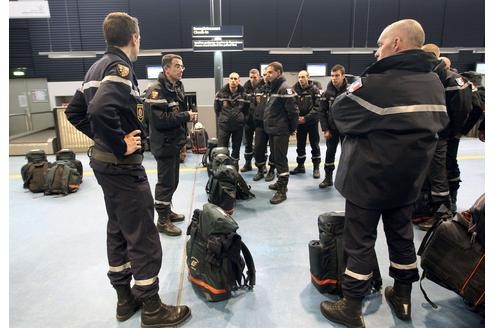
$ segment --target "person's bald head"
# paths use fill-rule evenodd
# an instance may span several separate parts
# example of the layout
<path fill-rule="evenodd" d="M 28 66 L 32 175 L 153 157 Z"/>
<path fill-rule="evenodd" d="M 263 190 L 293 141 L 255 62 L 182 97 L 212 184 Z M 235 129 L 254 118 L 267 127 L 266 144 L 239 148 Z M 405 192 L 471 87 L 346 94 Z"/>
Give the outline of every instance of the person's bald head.
<path fill-rule="evenodd" d="M 298 81 L 300 85 L 302 88 L 306 88 L 309 84 L 309 73 L 306 71 L 305 70 L 301 70 L 298 74 Z"/>
<path fill-rule="evenodd" d="M 428 44 L 424 44 L 426 45 L 422 46 L 422 50 L 426 52 L 433 53 L 438 59 L 440 56 L 440 49 L 436 44 L 430 43 Z"/>
<path fill-rule="evenodd" d="M 451 67 L 451 60 L 449 58 L 445 57 L 439 57 L 438 59 L 442 60 L 445 64 L 447 69 L 450 69 Z"/>
<path fill-rule="evenodd" d="M 416 20 L 410 19 L 405 19 L 393 23 L 386 27 L 381 34 L 378 40 L 378 48 L 375 54 L 377 61 L 403 51 L 413 49 L 419 49 L 424 45 L 425 35 L 423 28 Z"/>

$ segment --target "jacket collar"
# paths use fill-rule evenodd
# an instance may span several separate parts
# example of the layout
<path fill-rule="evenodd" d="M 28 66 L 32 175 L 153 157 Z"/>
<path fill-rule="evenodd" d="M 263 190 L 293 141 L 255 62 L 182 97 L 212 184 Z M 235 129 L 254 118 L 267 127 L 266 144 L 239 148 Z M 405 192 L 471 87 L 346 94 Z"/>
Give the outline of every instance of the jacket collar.
<path fill-rule="evenodd" d="M 364 75 L 368 74 L 381 73 L 385 71 L 393 69 L 398 70 L 404 70 L 422 72 L 431 72 L 438 64 L 438 59 L 432 54 L 419 49 L 413 49 L 404 51 L 385 58 L 376 62 L 368 67 L 363 74 Z"/>
<path fill-rule="evenodd" d="M 106 51 L 105 54 L 113 54 L 117 56 L 123 60 L 127 63 L 128 63 L 131 68 L 133 65 L 131 61 L 127 55 L 120 49 L 116 47 L 110 46 L 109 46 Z"/>
<path fill-rule="evenodd" d="M 270 86 L 270 90 L 272 93 L 278 90 L 282 84 L 286 81 L 285 77 L 281 75 L 276 79 L 272 81 L 272 82 L 268 84 Z"/>

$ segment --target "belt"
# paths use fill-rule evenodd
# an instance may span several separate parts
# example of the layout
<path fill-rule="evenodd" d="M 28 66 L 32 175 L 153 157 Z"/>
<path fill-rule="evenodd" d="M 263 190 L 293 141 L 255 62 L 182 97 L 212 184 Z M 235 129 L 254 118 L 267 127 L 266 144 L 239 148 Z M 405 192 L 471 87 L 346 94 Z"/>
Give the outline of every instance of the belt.
<path fill-rule="evenodd" d="M 88 156 L 93 159 L 103 162 L 110 163 L 117 165 L 122 164 L 142 164 L 143 158 L 143 154 L 133 154 L 126 156 L 123 158 L 117 158 L 113 153 L 109 152 L 105 152 L 97 149 L 91 146 L 88 150 Z"/>

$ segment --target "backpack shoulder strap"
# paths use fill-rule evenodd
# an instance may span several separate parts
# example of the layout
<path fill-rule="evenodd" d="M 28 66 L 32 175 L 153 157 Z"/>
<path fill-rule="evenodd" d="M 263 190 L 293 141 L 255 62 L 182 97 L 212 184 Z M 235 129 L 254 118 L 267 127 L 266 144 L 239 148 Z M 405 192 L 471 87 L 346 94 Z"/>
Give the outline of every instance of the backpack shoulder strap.
<path fill-rule="evenodd" d="M 424 270 L 423 272 L 420 281 L 420 288 L 426 301 L 434 308 L 438 308 L 438 307 L 435 303 L 431 301 L 427 295 L 425 290 L 424 289 L 422 285 L 422 282 L 426 276 L 426 272 Z"/>
<path fill-rule="evenodd" d="M 256 280 L 255 275 L 256 272 L 254 263 L 253 258 L 248 248 L 241 239 L 241 248 L 242 252 L 247 268 L 247 278 L 245 284 L 250 289 L 252 289 L 255 284 Z"/>
<path fill-rule="evenodd" d="M 417 255 L 421 256 L 424 251 L 424 250 L 429 243 L 432 234 L 441 223 L 442 225 L 443 220 L 437 220 L 433 226 L 429 229 L 424 237 L 418 250 Z"/>

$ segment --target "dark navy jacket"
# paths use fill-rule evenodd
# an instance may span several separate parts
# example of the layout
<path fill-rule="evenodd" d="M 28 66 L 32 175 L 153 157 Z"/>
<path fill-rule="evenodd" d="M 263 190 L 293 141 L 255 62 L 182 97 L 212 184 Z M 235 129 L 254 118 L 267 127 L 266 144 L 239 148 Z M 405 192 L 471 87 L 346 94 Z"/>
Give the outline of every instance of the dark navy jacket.
<path fill-rule="evenodd" d="M 355 82 L 349 87 L 347 92 L 338 96 L 332 108 L 332 116 L 338 130 L 344 137 L 335 186 L 346 199 L 363 208 L 374 209 L 388 209 L 409 205 L 416 201 L 424 181 L 435 150 L 439 132 L 445 128 L 449 121 L 445 104 L 445 90 L 437 75 L 432 71 L 438 61 L 433 55 L 419 50 L 408 50 L 383 59 L 368 67 L 362 79 Z"/>
<path fill-rule="evenodd" d="M 282 76 L 268 84 L 268 91 L 266 103 L 264 110 L 263 122 L 264 126 L 264 131 L 269 135 L 288 135 L 296 131 L 299 113 L 297 105 L 295 101 L 296 93 L 287 83 L 285 78 Z"/>
<path fill-rule="evenodd" d="M 141 130 L 141 138 L 146 139 L 143 123 L 144 119 L 144 108 L 140 98 L 137 80 L 134 73 L 132 64 L 126 54 L 117 48 L 109 47 L 103 57 L 94 63 L 87 72 L 81 87 L 75 94 L 65 112 L 68 119 L 76 128 L 95 141 L 95 148 L 103 151 L 112 153 L 122 159 L 128 149 L 123 137 L 134 130 Z M 142 153 L 144 148 L 134 153 Z"/>

